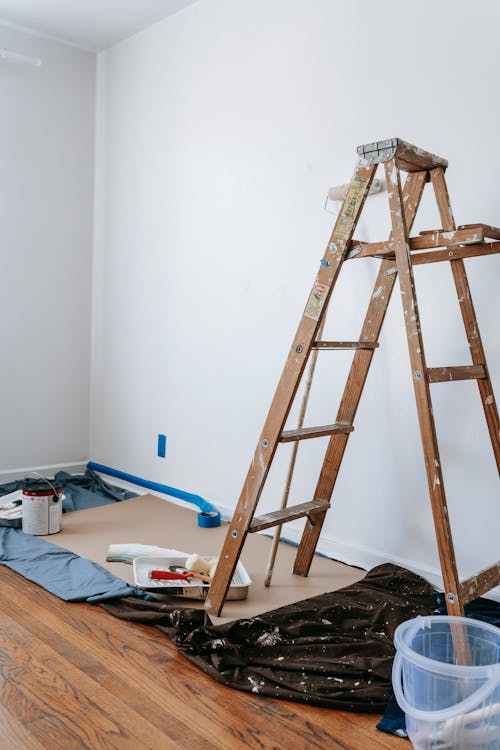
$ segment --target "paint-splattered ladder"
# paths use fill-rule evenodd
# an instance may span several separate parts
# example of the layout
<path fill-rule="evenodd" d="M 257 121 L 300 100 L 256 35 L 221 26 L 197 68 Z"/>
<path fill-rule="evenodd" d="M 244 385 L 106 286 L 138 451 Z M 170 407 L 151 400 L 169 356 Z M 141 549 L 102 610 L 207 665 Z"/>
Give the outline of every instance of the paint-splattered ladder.
<path fill-rule="evenodd" d="M 304 576 L 308 574 L 354 420 L 395 282 L 399 277 L 414 388 L 438 548 L 449 614 L 462 614 L 464 604 L 500 583 L 500 562 L 463 582 L 459 579 L 449 519 L 429 386 L 433 383 L 466 379 L 477 380 L 497 466 L 500 472 L 500 422 L 465 271 L 464 258 L 500 253 L 500 230 L 483 224 L 455 226 L 444 175 L 447 164 L 445 160 L 398 139 L 391 139 L 359 147 L 357 165 L 316 277 L 266 420 L 227 535 L 206 603 L 206 609 L 215 615 L 220 612 L 247 534 L 303 517 L 307 519 L 294 564 L 294 573 Z M 473 364 L 455 367 L 427 367 L 425 358 L 413 272 L 413 265 L 445 261 L 450 262 Z M 329 435 L 328 445 L 312 501 L 257 516 L 255 511 L 279 442 L 298 441 Z M 309 359 L 311 379 L 318 351 L 329 349 L 353 349 L 353 359 L 334 424 L 316 428 L 283 429 Z M 333 342 L 320 340 L 330 298 L 344 261 L 364 257 L 381 258 L 380 266 L 359 339 L 355 342 Z M 353 235 L 378 166 L 384 163 L 392 225 L 391 235 L 386 242 L 368 243 L 357 241 Z M 442 223 L 440 229 L 409 237 L 425 184 L 431 181 Z M 404 188 L 401 183 L 401 171 L 406 173 Z"/>

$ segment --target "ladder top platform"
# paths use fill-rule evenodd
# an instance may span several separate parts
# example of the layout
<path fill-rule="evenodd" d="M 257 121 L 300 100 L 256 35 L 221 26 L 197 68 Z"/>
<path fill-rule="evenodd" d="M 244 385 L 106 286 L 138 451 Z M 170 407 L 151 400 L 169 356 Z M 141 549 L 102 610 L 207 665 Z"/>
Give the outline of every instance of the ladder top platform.
<path fill-rule="evenodd" d="M 447 160 L 433 154 L 411 144 L 399 138 L 391 138 L 391 139 L 379 141 L 363 145 L 357 146 L 357 152 L 360 158 L 365 159 L 369 164 L 373 164 L 386 162 L 394 157 L 398 168 L 406 172 L 411 172 L 434 169 L 438 167 L 443 169 L 447 168 L 448 164 Z"/>

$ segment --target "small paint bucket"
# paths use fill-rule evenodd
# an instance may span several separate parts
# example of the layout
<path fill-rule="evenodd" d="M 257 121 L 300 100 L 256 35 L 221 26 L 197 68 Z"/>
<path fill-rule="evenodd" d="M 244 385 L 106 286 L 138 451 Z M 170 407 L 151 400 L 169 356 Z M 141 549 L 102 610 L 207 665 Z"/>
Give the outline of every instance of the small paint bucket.
<path fill-rule="evenodd" d="M 61 530 L 62 506 L 62 489 L 43 477 L 39 479 L 24 478 L 22 494 L 22 532 L 33 535 L 45 535 L 57 533 Z"/>

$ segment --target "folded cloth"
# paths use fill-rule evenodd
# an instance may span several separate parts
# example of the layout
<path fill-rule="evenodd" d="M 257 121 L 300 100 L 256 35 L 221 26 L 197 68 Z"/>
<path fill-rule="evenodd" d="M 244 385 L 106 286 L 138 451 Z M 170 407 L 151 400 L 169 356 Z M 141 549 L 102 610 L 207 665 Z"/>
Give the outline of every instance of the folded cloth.
<path fill-rule="evenodd" d="M 130 585 L 112 574 L 98 564 L 80 557 L 66 549 L 53 544 L 36 536 L 25 534 L 20 529 L 0 528 L 0 562 L 64 600 L 75 602 L 81 601 L 96 602 L 107 599 L 125 596 L 145 597 L 144 591 Z"/>
<path fill-rule="evenodd" d="M 116 543 L 109 545 L 106 557 L 106 560 L 110 562 L 119 562 L 132 564 L 135 558 L 144 556 L 151 557 L 169 557 L 173 558 L 178 557 L 188 557 L 188 553 L 183 552 L 176 549 L 159 547 L 160 546 L 147 545 L 136 543 L 120 544 Z"/>
<path fill-rule="evenodd" d="M 114 502 L 120 502 L 138 495 L 122 488 L 111 485 L 88 467 L 83 475 L 72 475 L 62 471 L 57 473 L 54 478 L 57 483 L 63 487 L 64 494 L 63 511 L 81 510 Z"/>

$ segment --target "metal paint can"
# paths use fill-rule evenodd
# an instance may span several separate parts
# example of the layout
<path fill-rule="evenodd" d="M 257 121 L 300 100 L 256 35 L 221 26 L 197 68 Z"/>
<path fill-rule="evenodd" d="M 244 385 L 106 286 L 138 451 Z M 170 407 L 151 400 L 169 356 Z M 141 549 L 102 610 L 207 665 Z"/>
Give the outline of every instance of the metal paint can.
<path fill-rule="evenodd" d="M 62 488 L 43 478 L 37 479 L 25 478 L 23 483 L 22 500 L 22 531 L 28 534 L 37 535 L 45 535 L 57 533 L 61 530 L 62 506 Z"/>

